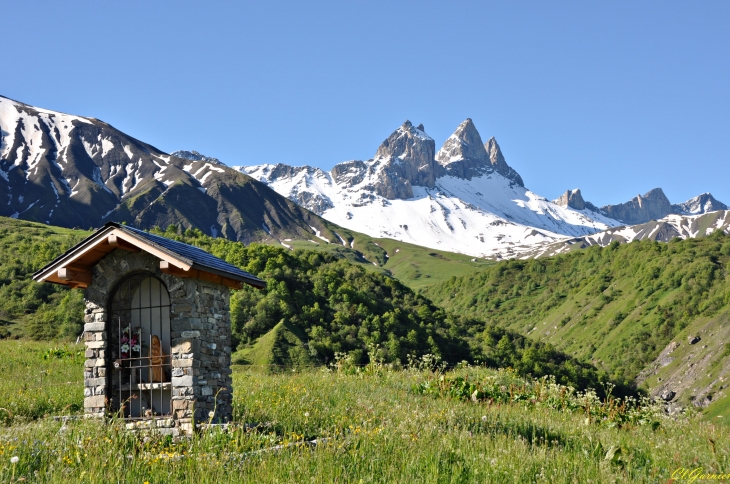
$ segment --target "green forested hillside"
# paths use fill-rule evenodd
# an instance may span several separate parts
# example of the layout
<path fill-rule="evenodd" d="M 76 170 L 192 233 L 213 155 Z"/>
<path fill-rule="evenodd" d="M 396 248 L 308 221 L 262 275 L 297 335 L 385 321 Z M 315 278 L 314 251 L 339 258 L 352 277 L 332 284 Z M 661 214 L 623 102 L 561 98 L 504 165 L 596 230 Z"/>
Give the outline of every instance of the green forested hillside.
<path fill-rule="evenodd" d="M 704 238 L 673 241 L 669 243 L 645 241 L 621 245 L 614 243 L 604 248 L 596 247 L 546 259 L 506 261 L 470 275 L 455 278 L 426 290 L 425 294 L 437 304 L 455 313 L 485 320 L 491 324 L 507 327 L 538 340 L 548 342 L 572 355 L 591 360 L 608 371 L 613 378 L 627 383 L 635 379 L 669 342 L 700 324 L 709 336 L 713 329 L 704 327 L 708 320 L 719 326 L 729 324 L 724 316 L 730 303 L 730 238 L 720 231 Z"/>
<path fill-rule="evenodd" d="M 291 251 L 282 247 L 259 244 L 245 245 L 224 239 L 206 236 L 193 229 L 180 234 L 174 226 L 165 231 L 157 230 L 158 234 L 196 245 L 266 280 L 267 288 L 261 291 L 248 287 L 233 293 L 231 305 L 234 338 L 240 349 L 236 356 L 239 361 L 253 364 L 310 365 L 325 364 L 341 353 L 352 364 L 365 364 L 374 360 L 393 363 L 404 362 L 412 355 L 434 354 L 453 364 L 464 360 L 483 363 L 495 367 L 514 367 L 521 375 L 555 375 L 558 382 L 581 388 L 595 387 L 600 394 L 606 377 L 590 365 L 555 350 L 551 345 L 531 340 L 511 331 L 470 318 L 447 314 L 424 297 L 383 272 L 370 269 L 368 264 L 353 264 L 340 254 L 302 250 Z M 33 272 L 89 233 L 0 218 L 0 245 L 3 257 L 0 267 L 7 275 L 0 283 L 0 291 L 6 295 L 0 302 L 15 335 L 23 335 L 37 339 L 68 338 L 78 336 L 82 327 L 82 292 L 51 284 L 39 284 L 29 280 Z M 632 390 L 622 387 L 620 394 Z"/>
<path fill-rule="evenodd" d="M 38 338 L 50 338 L 60 336 L 75 337 L 83 323 L 82 310 L 82 291 L 69 291 L 66 287 L 49 284 L 36 284 L 31 278 L 33 272 L 49 262 L 85 237 L 89 232 L 59 228 L 36 223 L 0 217 L 0 337 L 32 335 Z"/>
<path fill-rule="evenodd" d="M 513 331 L 487 324 L 477 319 L 448 315 L 425 297 L 383 273 L 366 269 L 330 254 L 303 250 L 289 251 L 279 247 L 254 244 L 247 246 L 222 239 L 214 239 L 193 230 L 178 235 L 171 229 L 163 234 L 199 246 L 267 281 L 267 288 L 263 292 L 248 287 L 234 293 L 231 304 L 234 335 L 240 344 L 239 357 L 250 363 L 294 365 L 327 363 L 338 353 L 347 353 L 352 364 L 363 364 L 376 359 L 387 362 L 405 362 L 409 355 L 435 354 L 452 363 L 463 361 L 481 361 L 492 367 L 513 367 L 521 374 L 534 376 L 555 375 L 558 382 L 585 388 L 591 387 L 602 393 L 601 383 L 608 379 L 592 366 L 558 351 L 552 345 L 530 340 Z M 629 385 L 618 385 L 617 394 L 633 393 Z"/>
<path fill-rule="evenodd" d="M 290 247 L 334 253 L 339 257 L 345 258 L 355 263 L 363 263 L 374 268 L 391 274 L 410 288 L 417 290 L 448 280 L 451 276 L 459 276 L 470 273 L 478 269 L 495 264 L 492 260 L 476 258 L 472 256 L 433 249 L 385 238 L 376 238 L 341 227 L 325 221 L 325 225 L 332 235 L 328 235 L 330 242 L 317 238 L 313 240 L 294 240 L 284 242 Z"/>

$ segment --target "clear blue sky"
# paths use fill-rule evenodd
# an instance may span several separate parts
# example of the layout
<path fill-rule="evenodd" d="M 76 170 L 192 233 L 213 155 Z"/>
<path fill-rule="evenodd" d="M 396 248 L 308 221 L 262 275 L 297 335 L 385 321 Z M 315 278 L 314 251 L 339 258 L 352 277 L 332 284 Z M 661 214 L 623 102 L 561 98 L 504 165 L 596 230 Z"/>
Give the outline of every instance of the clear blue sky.
<path fill-rule="evenodd" d="M 552 199 L 568 188 L 581 187 L 585 198 L 599 205 L 620 202 L 660 186 L 674 203 L 708 191 L 730 205 L 730 1 L 674 2 L 546 2 L 420 1 L 315 2 L 101 2 L 49 1 L 5 2 L 2 9 L 0 94 L 41 107 L 98 118 L 165 151 L 195 149 L 232 165 L 268 163 L 308 164 L 328 169 L 342 160 L 371 158 L 380 142 L 406 119 L 424 125 L 439 147 L 463 119 L 471 117 L 485 140 L 495 135 L 507 159 L 533 191 Z"/>

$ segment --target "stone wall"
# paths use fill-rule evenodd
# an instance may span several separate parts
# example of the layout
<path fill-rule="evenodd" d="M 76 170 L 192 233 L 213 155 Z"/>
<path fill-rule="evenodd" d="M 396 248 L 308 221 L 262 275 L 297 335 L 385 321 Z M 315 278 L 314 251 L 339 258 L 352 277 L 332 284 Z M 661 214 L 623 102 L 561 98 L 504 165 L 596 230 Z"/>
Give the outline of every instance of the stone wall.
<path fill-rule="evenodd" d="M 195 422 L 207 421 L 226 422 L 232 419 L 232 386 L 230 360 L 232 350 L 229 306 L 230 294 L 228 287 L 196 279 L 182 278 L 162 273 L 159 269 L 159 259 L 144 252 L 130 252 L 118 249 L 102 259 L 92 270 L 92 283 L 85 291 L 86 306 L 84 336 L 86 347 L 84 407 L 87 414 L 103 416 L 109 411 L 117 410 L 119 403 L 114 401 L 112 392 L 113 354 L 109 346 L 108 332 L 109 328 L 108 311 L 114 288 L 125 277 L 133 274 L 148 273 L 161 279 L 167 288 L 171 300 L 172 398 L 171 406 L 172 416 L 177 426 L 190 430 Z"/>

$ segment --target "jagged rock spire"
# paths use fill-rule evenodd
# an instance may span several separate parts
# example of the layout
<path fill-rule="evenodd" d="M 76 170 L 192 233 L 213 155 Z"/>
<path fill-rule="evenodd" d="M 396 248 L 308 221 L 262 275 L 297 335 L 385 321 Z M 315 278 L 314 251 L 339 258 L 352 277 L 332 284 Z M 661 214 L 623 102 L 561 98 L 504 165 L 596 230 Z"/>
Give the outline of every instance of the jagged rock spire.
<path fill-rule="evenodd" d="M 638 224 L 660 219 L 673 212 L 672 206 L 668 199 L 661 188 L 656 188 L 647 192 L 644 196 L 639 195 L 628 202 L 616 205 L 609 205 L 601 207 L 601 211 L 609 217 L 627 224 Z"/>
<path fill-rule="evenodd" d="M 409 198 L 413 196 L 412 185 L 420 186 L 433 187 L 437 176 L 437 169 L 434 155 L 435 151 L 435 142 L 422 130 L 423 126 L 415 127 L 407 120 L 384 141 L 377 150 L 373 163 L 378 164 L 380 168 L 377 181 L 373 187 L 376 193 L 388 199 Z"/>
<path fill-rule="evenodd" d="M 499 146 L 495 138 L 493 137 L 484 145 L 489 155 L 490 161 L 494 170 L 498 173 L 511 180 L 520 186 L 524 187 L 523 180 L 517 172 L 507 164 Z"/>
<path fill-rule="evenodd" d="M 449 137 L 436 155 L 436 160 L 443 166 L 448 167 L 450 164 L 465 161 L 469 163 L 461 163 L 471 168 L 476 168 L 481 165 L 486 165 L 489 161 L 488 153 L 482 143 L 482 140 L 474 124 L 470 118 L 468 118 L 459 125 L 454 133 Z"/>
<path fill-rule="evenodd" d="M 562 195 L 557 199 L 553 202 L 564 207 L 569 207 L 578 210 L 583 210 L 586 208 L 586 204 L 581 194 L 580 189 L 575 189 L 571 190 L 568 190 Z"/>

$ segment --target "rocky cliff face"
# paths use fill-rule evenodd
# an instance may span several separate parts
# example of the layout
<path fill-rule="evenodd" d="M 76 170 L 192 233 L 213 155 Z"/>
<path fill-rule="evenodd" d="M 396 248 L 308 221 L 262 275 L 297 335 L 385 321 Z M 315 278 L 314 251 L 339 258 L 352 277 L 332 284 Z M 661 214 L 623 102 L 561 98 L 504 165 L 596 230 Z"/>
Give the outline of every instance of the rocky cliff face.
<path fill-rule="evenodd" d="M 684 215 L 699 215 L 720 210 L 727 210 L 728 206 L 717 200 L 709 193 L 705 193 L 679 204 L 671 204 L 661 188 L 656 188 L 642 196 L 640 195 L 626 203 L 601 207 L 601 212 L 610 217 L 629 225 L 642 224 L 654 220 L 658 220 L 671 214 Z"/>
<path fill-rule="evenodd" d="M 210 235 L 222 235 L 234 240 L 246 241 L 288 237 L 311 238 L 312 226 L 323 226 L 321 219 L 278 194 L 267 186 L 212 159 L 195 152 L 179 152 L 183 157 L 169 155 L 116 129 L 112 126 L 96 119 L 69 115 L 38 108 L 0 97 L 0 201 L 0 215 L 68 227 L 98 227 L 110 219 L 142 228 L 175 224 L 183 229 L 196 228 Z"/>
<path fill-rule="evenodd" d="M 609 205 L 601 207 L 601 211 L 607 216 L 630 225 L 646 223 L 651 220 L 658 220 L 674 212 L 671 204 L 661 188 L 656 188 L 643 195 L 639 195 L 628 202 L 616 205 Z"/>
<path fill-rule="evenodd" d="M 224 165 L 219 159 L 212 157 L 205 156 L 198 152 L 194 150 L 190 151 L 184 150 L 179 150 L 169 154 L 173 156 L 194 161 L 204 161 L 220 165 Z"/>
<path fill-rule="evenodd" d="M 679 204 L 672 205 L 673 213 L 684 215 L 696 215 L 721 210 L 728 210 L 728 206 L 714 198 L 710 193 L 704 193 L 698 196 Z"/>
<path fill-rule="evenodd" d="M 436 155 L 436 160 L 445 170 L 447 175 L 470 180 L 475 176 L 480 176 L 493 171 L 490 157 L 472 120 L 469 118 L 460 124 L 454 133 L 449 137 Z"/>
<path fill-rule="evenodd" d="M 496 172 L 515 183 L 521 187 L 524 187 L 524 182 L 517 172 L 507 164 L 499 146 L 495 138 L 493 137 L 485 144 L 485 148 L 489 154 L 491 164 Z"/>
<path fill-rule="evenodd" d="M 373 185 L 375 193 L 387 199 L 404 199 L 413 197 L 412 185 L 433 187 L 437 176 L 437 166 L 434 155 L 435 151 L 435 143 L 423 130 L 413 126 L 410 121 L 406 121 L 403 125 L 394 132 L 380 145 L 369 169 L 372 173 L 376 173 L 376 180 Z"/>
<path fill-rule="evenodd" d="M 507 164 L 498 144 L 493 136 L 487 143 L 484 143 L 472 120 L 468 117 L 446 141 L 442 147 L 436 155 L 436 160 L 443 169 L 447 175 L 468 180 L 491 173 L 496 172 L 520 186 L 524 188 L 524 184 L 519 174 Z"/>
<path fill-rule="evenodd" d="M 565 207 L 569 207 L 578 210 L 584 210 L 586 207 L 586 203 L 582 197 L 580 189 L 576 189 L 572 190 L 568 190 L 562 195 L 558 199 L 554 200 L 555 204 Z"/>

